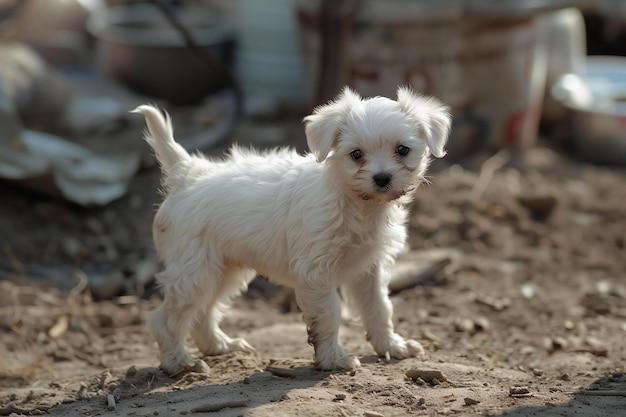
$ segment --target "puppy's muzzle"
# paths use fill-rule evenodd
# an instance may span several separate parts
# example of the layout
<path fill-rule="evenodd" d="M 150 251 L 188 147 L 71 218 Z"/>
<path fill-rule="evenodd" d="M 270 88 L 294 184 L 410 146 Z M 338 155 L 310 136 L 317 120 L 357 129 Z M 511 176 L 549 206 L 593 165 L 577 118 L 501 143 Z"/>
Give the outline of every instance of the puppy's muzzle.
<path fill-rule="evenodd" d="M 392 175 L 387 173 L 378 173 L 372 177 L 375 184 L 380 187 L 383 188 L 387 186 L 388 186 L 391 181 L 392 177 Z"/>

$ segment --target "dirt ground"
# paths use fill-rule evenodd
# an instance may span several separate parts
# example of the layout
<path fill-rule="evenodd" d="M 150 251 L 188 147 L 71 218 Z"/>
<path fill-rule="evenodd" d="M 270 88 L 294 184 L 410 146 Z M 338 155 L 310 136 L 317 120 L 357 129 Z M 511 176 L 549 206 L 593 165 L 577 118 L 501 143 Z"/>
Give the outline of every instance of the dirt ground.
<path fill-rule="evenodd" d="M 0 268 L 0 415 L 102 416 L 208 415 L 231 416 L 402 416 L 406 415 L 575 416 L 626 416 L 626 241 L 626 178 L 624 170 L 587 165 L 562 156 L 542 145 L 504 162 L 502 153 L 483 164 L 480 158 L 465 165 L 474 169 L 439 162 L 431 172 L 432 184 L 419 191 L 410 224 L 410 252 L 398 263 L 397 278 L 417 278 L 392 293 L 398 332 L 423 342 L 427 358 L 388 362 L 375 356 L 359 325 L 346 317 L 340 333 L 341 343 L 363 363 L 356 372 L 323 373 L 312 370 L 312 349 L 290 293 L 258 281 L 233 306 L 222 326 L 230 335 L 246 338 L 259 353 L 207 357 L 210 375 L 191 373 L 170 379 L 158 370 L 157 348 L 144 323 L 144 313 L 159 303 L 158 295 L 147 282 L 136 283 L 137 266 L 154 263 L 149 227 L 157 200 L 158 172 L 154 165 L 145 167 L 135 178 L 128 196 L 102 209 L 85 209 L 2 183 L 0 190 L 0 234 L 2 238 Z M 300 127 L 296 121 L 287 130 L 267 123 L 237 130 L 243 136 L 253 131 L 266 136 L 263 146 L 281 143 Z M 89 285 L 115 277 L 133 282 L 112 289 L 112 298 L 97 300 L 92 296 Z M 436 378 L 408 378 L 409 370 L 436 370 Z M 136 138 L 141 126 L 133 124 L 131 136 Z M 295 133 L 294 141 L 302 146 L 302 137 Z"/>

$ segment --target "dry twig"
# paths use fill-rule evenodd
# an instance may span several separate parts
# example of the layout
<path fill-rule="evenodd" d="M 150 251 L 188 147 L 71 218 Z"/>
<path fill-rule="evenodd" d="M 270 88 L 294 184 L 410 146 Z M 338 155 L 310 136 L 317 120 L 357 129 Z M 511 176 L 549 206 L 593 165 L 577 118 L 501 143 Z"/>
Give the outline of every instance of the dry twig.
<path fill-rule="evenodd" d="M 281 368 L 272 366 L 268 366 L 267 365 L 266 370 L 276 376 L 283 377 L 295 377 L 297 372 L 293 369 L 289 368 Z"/>
<path fill-rule="evenodd" d="M 479 176 L 475 184 L 470 193 L 470 198 L 475 201 L 479 199 L 488 187 L 496 171 L 504 166 L 509 161 L 511 156 L 509 151 L 505 149 L 502 149 L 482 163 Z"/>

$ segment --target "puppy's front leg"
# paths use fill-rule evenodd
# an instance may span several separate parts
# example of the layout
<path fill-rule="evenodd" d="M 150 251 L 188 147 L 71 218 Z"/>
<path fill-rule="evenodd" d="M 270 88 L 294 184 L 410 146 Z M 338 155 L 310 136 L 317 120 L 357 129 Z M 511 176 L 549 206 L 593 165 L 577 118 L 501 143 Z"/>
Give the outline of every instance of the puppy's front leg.
<path fill-rule="evenodd" d="M 332 285 L 315 283 L 305 282 L 295 287 L 296 301 L 303 312 L 303 319 L 307 325 L 308 341 L 315 349 L 315 367 L 321 371 L 342 370 L 350 370 L 361 365 L 357 359 L 348 355 L 338 343 L 338 333 L 341 317 L 340 299 L 336 288 Z"/>
<path fill-rule="evenodd" d="M 401 359 L 423 355 L 424 351 L 419 342 L 412 340 L 407 340 L 395 332 L 392 320 L 393 309 L 388 294 L 388 271 L 381 266 L 376 266 L 363 278 L 354 280 L 342 287 L 344 294 L 348 299 L 351 306 L 355 307 L 363 322 L 368 338 L 378 355 L 383 356 L 388 352 L 391 357 Z"/>

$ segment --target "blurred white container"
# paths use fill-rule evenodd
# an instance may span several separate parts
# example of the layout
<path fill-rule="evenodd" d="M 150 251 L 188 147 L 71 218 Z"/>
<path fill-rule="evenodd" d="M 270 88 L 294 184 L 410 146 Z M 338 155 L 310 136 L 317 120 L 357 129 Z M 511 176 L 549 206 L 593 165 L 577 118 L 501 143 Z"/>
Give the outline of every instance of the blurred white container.
<path fill-rule="evenodd" d="M 247 109 L 253 112 L 273 112 L 279 109 L 285 109 L 298 112 L 302 110 L 304 102 L 304 77 L 294 0 L 239 0 L 235 15 L 235 20 L 238 34 L 236 60 L 236 74 L 245 97 Z"/>
<path fill-rule="evenodd" d="M 566 116 L 566 112 L 562 104 L 554 100 L 550 93 L 551 87 L 565 74 L 571 73 L 579 74 L 584 71 L 587 52 L 586 48 L 585 25 L 583 16 L 580 10 L 576 8 L 569 8 L 546 13 L 539 17 L 539 23 L 543 38 L 546 42 L 547 56 L 546 90 L 542 113 L 542 120 L 548 123 L 555 123 L 562 122 Z"/>

